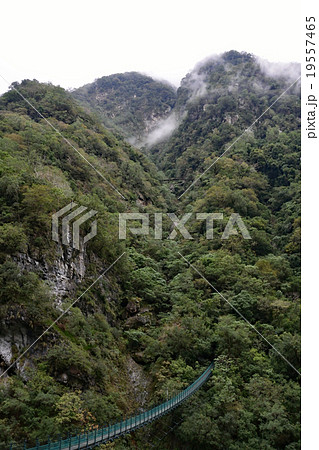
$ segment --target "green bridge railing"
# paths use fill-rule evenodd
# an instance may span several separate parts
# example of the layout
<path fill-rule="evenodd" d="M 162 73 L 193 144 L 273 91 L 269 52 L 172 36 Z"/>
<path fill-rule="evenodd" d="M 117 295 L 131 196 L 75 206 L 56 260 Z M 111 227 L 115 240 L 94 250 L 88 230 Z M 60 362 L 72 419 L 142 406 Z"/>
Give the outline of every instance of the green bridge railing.
<path fill-rule="evenodd" d="M 213 367 L 213 363 L 208 367 L 198 379 L 184 390 L 167 401 L 149 410 L 107 427 L 96 427 L 93 431 L 89 431 L 64 439 L 52 442 L 49 441 L 43 445 L 38 444 L 34 447 L 28 449 L 30 450 L 65 450 L 88 449 L 95 447 L 105 442 L 114 440 L 124 434 L 129 433 L 139 428 L 144 426 L 166 414 L 177 407 L 187 399 L 205 383 L 211 375 L 211 371 Z M 19 448 L 14 445 L 11 445 L 9 450 Z M 20 448 L 27 449 L 26 445 Z"/>

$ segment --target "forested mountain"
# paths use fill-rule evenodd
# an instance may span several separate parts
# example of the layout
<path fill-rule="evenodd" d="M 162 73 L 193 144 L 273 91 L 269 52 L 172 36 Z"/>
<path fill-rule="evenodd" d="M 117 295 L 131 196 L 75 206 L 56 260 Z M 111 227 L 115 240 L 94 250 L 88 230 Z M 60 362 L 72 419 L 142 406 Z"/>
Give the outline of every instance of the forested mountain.
<path fill-rule="evenodd" d="M 229 52 L 219 57 L 208 59 L 183 79 L 176 96 L 170 89 L 156 100 L 149 87 L 141 90 L 141 102 L 134 115 L 141 111 L 136 125 L 126 113 L 132 108 L 136 87 L 146 77 L 129 74 L 103 78 L 111 103 L 95 104 L 99 80 L 92 84 L 94 94 L 88 100 L 86 87 L 76 93 L 76 99 L 61 88 L 31 80 L 14 85 L 123 196 L 125 200 L 12 89 L 0 98 L 1 202 L 0 269 L 0 373 L 4 371 L 97 277 L 125 251 L 125 255 L 100 279 L 0 381 L 0 449 L 7 449 L 10 442 L 34 444 L 37 437 L 42 441 L 97 424 L 115 422 L 121 417 L 158 403 L 189 385 L 214 359 L 215 365 L 211 379 L 185 404 L 152 425 L 105 446 L 118 449 L 282 449 L 291 450 L 300 448 L 300 298 L 300 95 L 298 86 L 294 86 L 272 106 L 260 120 L 179 199 L 187 187 L 261 114 L 271 105 L 294 80 L 267 74 L 254 57 L 245 53 Z M 98 212 L 97 235 L 79 251 L 51 240 L 51 215 L 72 201 Z M 174 224 L 168 217 L 163 217 L 163 240 L 155 239 L 153 229 L 149 236 L 128 234 L 126 241 L 118 238 L 118 212 L 149 212 L 152 226 L 155 213 L 193 214 L 186 225 L 193 239 L 186 239 L 178 232 L 176 238 L 168 239 Z M 160 138 L 162 123 L 157 130 L 157 140 L 149 141 L 142 153 L 121 138 L 145 133 L 145 123 L 157 108 L 159 118 L 174 116 L 175 130 L 166 138 Z M 231 213 L 239 213 L 252 239 L 243 239 L 241 232 L 221 239 Z M 223 219 L 215 220 L 213 239 L 206 239 L 205 220 L 195 220 L 195 213 L 223 213 Z M 274 345 L 290 365 L 266 342 Z M 189 267 L 179 252 L 199 271 Z M 252 327 L 239 315 L 238 311 L 250 322 Z"/>
<path fill-rule="evenodd" d="M 117 74 L 100 78 L 91 83 L 73 91 L 72 94 L 80 103 L 90 111 L 95 112 L 108 129 L 119 133 L 127 138 L 131 142 L 137 145 L 141 145 L 144 141 L 146 135 L 157 125 L 160 120 L 164 119 L 168 116 L 175 104 L 176 98 L 176 89 L 167 83 L 157 81 L 148 76 L 134 72 L 130 72 L 122 74 Z"/>
<path fill-rule="evenodd" d="M 173 176 L 182 177 L 187 185 L 211 162 L 226 149 L 226 144 L 230 144 L 266 110 L 300 75 L 300 65 L 286 65 L 286 71 L 280 70 L 277 76 L 270 76 L 270 73 L 275 73 L 276 66 L 263 66 L 253 55 L 232 51 L 198 64 L 196 68 L 183 79 L 177 93 L 175 112 L 179 118 L 174 135 L 167 141 L 152 148 L 152 153 L 160 166 Z M 269 142 L 288 140 L 297 133 L 300 126 L 300 85 L 296 84 L 278 101 L 270 109 L 236 146 L 232 152 L 259 168 L 263 168 L 273 181 L 279 177 L 280 184 L 288 184 L 284 172 L 290 163 L 281 159 L 292 157 L 277 149 L 276 153 L 265 148 Z M 258 146 L 258 155 L 252 149 Z"/>

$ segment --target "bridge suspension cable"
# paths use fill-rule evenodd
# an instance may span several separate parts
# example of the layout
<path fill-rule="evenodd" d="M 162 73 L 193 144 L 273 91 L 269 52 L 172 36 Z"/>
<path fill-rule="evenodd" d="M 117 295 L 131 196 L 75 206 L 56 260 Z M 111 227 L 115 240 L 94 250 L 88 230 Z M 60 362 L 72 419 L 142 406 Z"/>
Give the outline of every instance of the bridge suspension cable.
<path fill-rule="evenodd" d="M 125 434 L 129 433 L 146 425 L 168 413 L 180 405 L 200 388 L 209 378 L 213 367 L 213 363 L 211 363 L 208 368 L 204 371 L 196 381 L 178 394 L 165 402 L 151 409 L 110 426 L 97 427 L 93 430 L 84 432 L 77 435 L 51 442 L 49 441 L 44 445 L 38 443 L 35 447 L 29 448 L 29 450 L 64 450 L 91 449 L 101 444 L 115 439 Z M 18 449 L 19 448 L 12 444 L 10 450 Z M 27 449 L 26 445 L 22 448 Z"/>

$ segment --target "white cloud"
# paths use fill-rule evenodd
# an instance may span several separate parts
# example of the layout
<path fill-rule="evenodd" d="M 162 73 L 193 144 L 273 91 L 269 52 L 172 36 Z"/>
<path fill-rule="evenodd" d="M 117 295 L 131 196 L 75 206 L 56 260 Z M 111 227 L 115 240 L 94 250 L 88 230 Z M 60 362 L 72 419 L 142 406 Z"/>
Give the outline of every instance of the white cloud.
<path fill-rule="evenodd" d="M 155 129 L 150 132 L 145 139 L 144 145 L 151 146 L 160 142 L 170 137 L 179 124 L 179 120 L 177 118 L 175 113 L 173 113 L 168 117 L 160 121 L 157 125 Z"/>
<path fill-rule="evenodd" d="M 270 77 L 278 78 L 276 77 L 285 78 L 294 81 L 300 76 L 301 72 L 301 67 L 299 63 L 293 62 L 289 63 L 277 62 L 271 62 L 256 56 L 256 59 L 261 68 L 262 72 Z"/>

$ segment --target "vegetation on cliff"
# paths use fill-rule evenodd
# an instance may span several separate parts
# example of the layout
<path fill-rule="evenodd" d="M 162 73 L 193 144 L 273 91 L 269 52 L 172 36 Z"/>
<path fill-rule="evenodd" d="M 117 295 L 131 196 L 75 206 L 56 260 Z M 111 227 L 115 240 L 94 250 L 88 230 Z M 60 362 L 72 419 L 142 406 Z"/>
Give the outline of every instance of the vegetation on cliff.
<path fill-rule="evenodd" d="M 1 199 L 0 270 L 0 343 L 13 351 L 6 359 L 1 352 L 0 365 L 2 371 L 76 298 L 122 253 L 127 252 L 110 271 L 84 295 L 2 381 L 0 387 L 0 448 L 7 448 L 9 442 L 33 441 L 101 423 L 112 422 L 142 406 L 135 400 L 127 367 L 130 357 L 143 368 L 150 382 L 146 406 L 159 402 L 189 384 L 215 359 L 213 377 L 189 402 L 151 427 L 149 433 L 138 432 L 113 444 L 115 448 L 147 448 L 175 422 L 181 422 L 160 444 L 158 448 L 209 449 L 300 449 L 299 376 L 236 312 L 209 284 L 179 256 L 180 251 L 205 277 L 299 371 L 300 367 L 300 153 L 300 96 L 296 88 L 288 93 L 178 201 L 176 197 L 242 133 L 287 87 L 288 80 L 266 76 L 251 55 L 230 52 L 219 59 L 205 62 L 184 80 L 177 94 L 176 106 L 172 96 L 168 101 L 181 120 L 172 137 L 150 149 L 145 149 L 168 178 L 181 178 L 182 182 L 163 183 L 163 176 L 149 158 L 104 127 L 61 88 L 27 80 L 15 87 L 126 197 L 124 201 L 13 89 L 0 98 Z M 86 244 L 84 253 L 63 246 L 51 240 L 51 214 L 72 201 L 98 211 L 97 236 Z M 178 232 L 176 239 L 167 239 L 173 223 L 164 218 L 164 241 L 128 233 L 127 241 L 118 240 L 118 212 L 134 212 L 174 212 L 178 217 L 187 212 L 194 214 L 187 224 L 192 240 L 184 239 Z M 235 212 L 240 214 L 253 239 L 245 241 L 240 234 L 220 239 L 230 215 Z M 215 222 L 213 240 L 206 240 L 205 222 L 196 220 L 194 213 L 223 212 L 223 219 Z M 62 292 L 55 269 L 76 267 Z M 118 111 L 116 101 L 126 97 L 128 86 L 118 96 L 115 87 L 109 112 Z M 119 115 L 119 121 L 128 121 L 127 115 Z"/>

